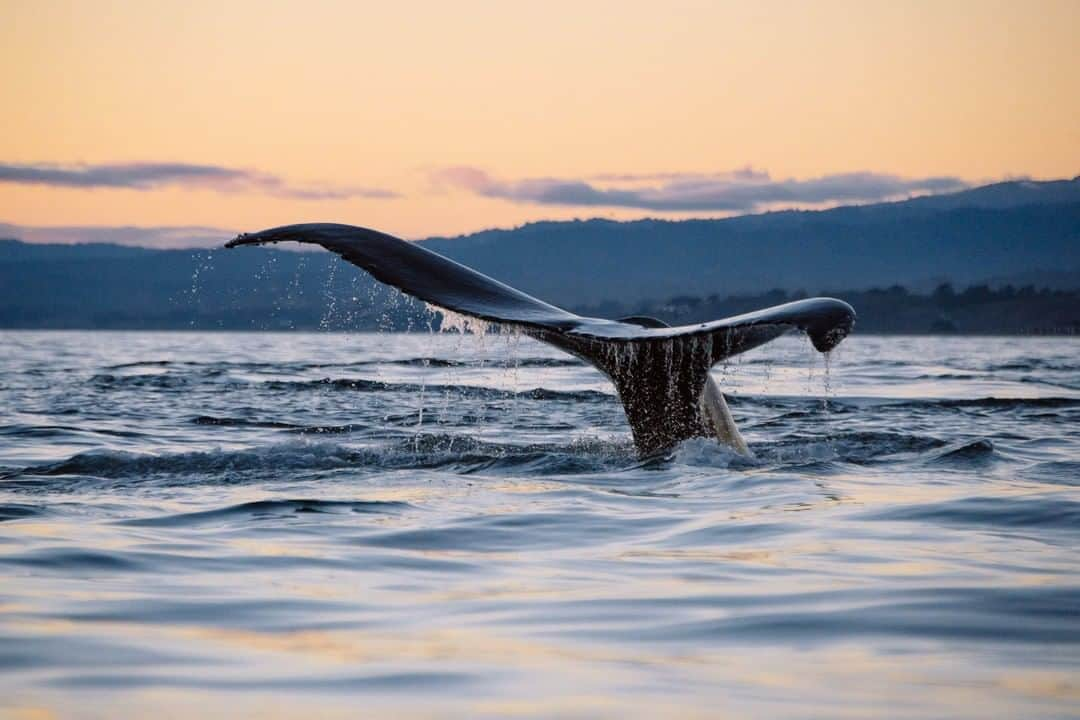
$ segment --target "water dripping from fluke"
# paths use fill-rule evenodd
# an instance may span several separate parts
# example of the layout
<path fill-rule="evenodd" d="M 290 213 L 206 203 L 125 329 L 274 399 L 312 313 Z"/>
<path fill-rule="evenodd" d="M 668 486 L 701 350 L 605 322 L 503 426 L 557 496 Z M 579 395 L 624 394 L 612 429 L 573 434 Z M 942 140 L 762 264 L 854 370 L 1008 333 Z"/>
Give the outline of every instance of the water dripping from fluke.
<path fill-rule="evenodd" d="M 718 389 L 719 403 L 703 404 L 700 399 L 713 382 L 708 371 L 716 363 L 766 343 L 794 329 L 805 331 L 817 351 L 829 351 L 847 335 L 854 323 L 854 311 L 847 303 L 831 298 L 806 299 L 708 323 L 671 327 L 651 318 L 628 318 L 622 321 L 580 316 L 535 298 L 422 247 L 373 230 L 348 225 L 315 223 L 280 227 L 236 237 L 227 247 L 289 241 L 319 244 L 372 274 L 376 279 L 439 309 L 443 326 L 478 335 L 482 344 L 492 324 L 509 326 L 591 363 L 613 382 L 624 407 L 637 448 L 643 457 L 667 453 L 683 440 L 698 436 L 713 437 L 745 453 L 747 448 L 728 412 L 707 413 L 705 408 L 724 405 Z"/>

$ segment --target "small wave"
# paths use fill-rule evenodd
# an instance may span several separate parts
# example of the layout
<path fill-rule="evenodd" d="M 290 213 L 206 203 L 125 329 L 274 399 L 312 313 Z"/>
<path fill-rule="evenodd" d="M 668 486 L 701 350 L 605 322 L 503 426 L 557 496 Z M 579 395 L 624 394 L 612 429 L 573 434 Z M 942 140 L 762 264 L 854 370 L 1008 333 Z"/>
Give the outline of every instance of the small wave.
<path fill-rule="evenodd" d="M 360 361 L 347 364 L 343 367 L 363 367 L 375 365 L 387 365 L 417 367 L 429 367 L 440 368 L 463 367 L 478 364 L 467 361 L 433 357 L 417 357 L 413 358 Z M 334 367 L 330 364 L 314 364 L 309 367 L 315 368 Z"/>
<path fill-rule="evenodd" d="M 445 433 L 421 433 L 381 446 L 353 447 L 317 442 L 292 442 L 241 450 L 218 450 L 162 455 L 140 454 L 118 451 L 89 451 L 58 462 L 27 467 L 9 474 L 9 478 L 28 476 L 122 479 L 135 477 L 149 479 L 194 477 L 226 484 L 242 481 L 245 474 L 260 477 L 267 471 L 279 474 L 283 471 L 323 471 L 344 468 L 452 468 L 464 474 L 511 468 L 522 474 L 584 473 L 624 466 L 637 460 L 631 443 L 594 440 L 578 440 L 565 445 L 547 444 L 518 445 L 488 442 L 470 436 Z"/>
<path fill-rule="evenodd" d="M 898 521 L 934 522 L 943 524 L 985 526 L 991 528 L 1025 528 L 1034 527 L 1075 531 L 1080 530 L 1080 502 L 1064 499 L 1058 496 L 1045 498 L 1005 497 L 981 497 L 977 496 L 942 502 L 908 506 L 861 515 L 867 519 Z"/>
<path fill-rule="evenodd" d="M 148 360 L 107 365 L 101 368 L 108 371 L 144 368 L 182 367 L 207 369 L 213 371 L 236 370 L 258 371 L 262 370 L 285 371 L 298 371 L 312 369 L 369 367 L 382 365 L 443 368 L 474 367 L 532 367 L 543 368 L 584 366 L 584 362 L 575 358 L 552 358 L 542 357 L 457 359 L 429 356 L 376 359 L 328 363 L 320 362 L 304 362 L 214 361 L 210 362 L 163 360 Z"/>
<path fill-rule="evenodd" d="M 986 371 L 1033 371 L 1037 370 L 1050 371 L 1074 371 L 1080 368 L 1080 364 L 1063 362 L 1050 359 L 1038 358 L 1029 358 L 1022 361 L 1012 361 L 1001 363 L 990 363 L 985 366 Z"/>
<path fill-rule="evenodd" d="M 371 426 L 363 423 L 349 423 L 340 425 L 322 425 L 300 426 L 289 429 L 287 432 L 303 435 L 345 435 L 359 432 L 369 430 Z"/>
<path fill-rule="evenodd" d="M 875 431 L 861 431 L 835 434 L 827 437 L 817 436 L 792 436 L 776 441 L 751 444 L 753 458 L 739 455 L 713 438 L 693 438 L 680 443 L 673 456 L 677 463 L 695 466 L 750 468 L 773 464 L 786 465 L 803 465 L 807 463 L 849 463 L 863 465 L 894 460 L 897 455 L 914 455 L 945 446 L 945 441 L 927 436 Z"/>
<path fill-rule="evenodd" d="M 458 692 L 478 682 L 477 676 L 462 672 L 417 671 L 396 673 L 313 676 L 292 675 L 280 677 L 233 678 L 205 673 L 200 676 L 188 677 L 174 673 L 111 673 L 103 672 L 54 677 L 48 684 L 57 688 L 72 690 L 148 691 L 154 689 L 163 689 L 201 693 L 208 691 L 224 691 L 254 693 L 307 692 L 322 693 L 367 691 L 409 693 L 438 691 L 444 693 Z"/>
<path fill-rule="evenodd" d="M 1063 408 L 1080 407 L 1080 398 L 1054 397 L 1030 398 L 1008 398 L 987 397 L 976 399 L 945 399 L 934 401 L 926 401 L 922 404 L 940 405 L 946 407 L 970 407 L 1000 409 L 1045 408 Z"/>
<path fill-rule="evenodd" d="M 679 521 L 671 518 L 657 517 L 612 517 L 603 513 L 576 508 L 572 510 L 537 512 L 479 514 L 428 527 L 390 530 L 359 537 L 353 541 L 358 544 L 399 550 L 485 552 L 518 551 L 525 549 L 557 549 L 609 543 L 621 537 L 630 536 L 649 530 L 668 526 Z"/>
<path fill-rule="evenodd" d="M 544 367 L 548 368 L 561 367 L 583 367 L 587 365 L 584 361 L 574 358 L 523 358 L 516 360 L 512 360 L 507 364 L 511 366 L 524 367 Z"/>
<path fill-rule="evenodd" d="M 410 384 L 406 383 L 396 384 L 373 380 L 357 378 L 353 379 L 342 378 L 338 379 L 324 378 L 319 380 L 301 381 L 294 381 L 272 380 L 262 383 L 264 387 L 274 390 L 294 390 L 328 389 L 347 390 L 359 392 L 377 392 L 393 390 L 398 390 L 410 392 L 418 391 L 424 386 L 417 384 Z"/>
<path fill-rule="evenodd" d="M 1001 397 L 961 398 L 909 398 L 849 397 L 835 403 L 838 407 L 844 405 L 864 410 L 913 411 L 954 411 L 980 413 L 1023 413 L 1028 414 L 1039 411 L 1061 412 L 1080 408 L 1080 397 L 1053 396 L 1049 397 Z M 829 407 L 833 407 L 835 401 L 829 400 Z"/>
<path fill-rule="evenodd" d="M 615 396 L 600 391 L 592 390 L 578 390 L 572 391 L 554 390 L 540 387 L 520 391 L 506 390 L 481 386 L 408 383 L 396 383 L 360 378 L 325 378 L 320 380 L 302 381 L 289 381 L 271 380 L 264 383 L 266 387 L 277 390 L 297 390 L 332 389 L 359 392 L 403 392 L 416 395 L 422 392 L 432 394 L 448 393 L 459 397 L 485 399 L 514 397 L 541 400 L 560 400 L 612 402 Z"/>
<path fill-rule="evenodd" d="M 302 425 L 286 422 L 227 417 L 200 415 L 189 420 L 192 424 L 208 426 L 261 428 L 284 430 L 289 433 L 304 434 L 348 434 L 368 429 L 369 425 L 361 423 L 353 423 L 341 425 Z"/>
<path fill-rule="evenodd" d="M 174 365 L 194 364 L 168 360 L 148 360 L 144 361 L 138 361 L 107 365 L 103 368 L 107 370 L 115 370 L 128 369 L 140 367 L 166 367 Z"/>
<path fill-rule="evenodd" d="M 357 367 L 377 365 L 411 366 L 415 367 L 456 368 L 497 367 L 541 368 L 570 367 L 583 366 L 584 362 L 575 358 L 538 358 L 534 357 L 460 360 L 434 357 L 413 357 L 415 358 L 360 361 L 343 365 L 323 364 L 311 364 L 310 368 L 341 367 Z"/>
<path fill-rule="evenodd" d="M 1080 461 L 1049 461 L 1038 463 L 1021 471 L 1021 475 L 1028 479 L 1032 479 L 1047 483 L 1074 486 L 1080 486 Z"/>
<path fill-rule="evenodd" d="M 930 457 L 928 462 L 944 464 L 969 464 L 973 462 L 985 462 L 996 455 L 995 446 L 991 440 L 983 438 L 972 441 L 949 446 Z"/>
<path fill-rule="evenodd" d="M 464 474 L 510 470 L 522 475 L 587 473 L 607 469 L 624 467 L 637 462 L 636 452 L 630 441 L 606 441 L 595 439 L 580 439 L 565 445 L 540 443 L 519 445 L 488 442 L 468 436 L 439 433 L 423 433 L 401 443 L 392 452 L 397 459 L 411 458 L 411 462 L 422 467 L 451 467 Z"/>
<path fill-rule="evenodd" d="M 792 421 L 802 422 L 808 420 L 816 422 L 834 416 L 850 414 L 857 411 L 853 406 L 830 399 L 827 406 L 818 399 L 805 401 L 806 408 L 790 410 L 763 420 L 746 424 L 746 428 L 758 428 L 789 427 Z M 752 407 L 756 404 L 753 400 L 744 400 L 739 404 Z M 761 403 L 765 407 L 774 407 L 773 405 Z M 736 407 L 734 403 L 728 403 Z"/>
<path fill-rule="evenodd" d="M 195 417 L 190 420 L 191 424 L 201 425 L 235 427 L 249 427 L 283 429 L 294 429 L 300 427 L 294 424 L 275 421 L 266 421 L 252 420 L 240 418 L 220 417 L 201 415 Z"/>
<path fill-rule="evenodd" d="M 340 514 L 345 513 L 367 514 L 372 513 L 392 513 L 411 507 L 408 503 L 397 501 L 342 501 L 311 499 L 257 500 L 255 501 L 204 511 L 118 521 L 123 525 L 157 527 L 183 527 L 238 518 L 262 519 L 286 517 L 300 513 Z"/>
<path fill-rule="evenodd" d="M 1080 640 L 1080 634 L 1069 621 L 1080 597 L 1074 587 L 993 588 L 935 587 L 924 590 L 895 589 L 879 598 L 844 588 L 843 608 L 828 600 L 837 597 L 837 592 L 811 593 L 794 598 L 786 595 L 784 607 L 775 607 L 775 595 L 708 596 L 711 607 L 731 608 L 731 612 L 712 618 L 673 623 L 660 619 L 626 628 L 600 628 L 592 635 L 622 640 L 632 635 L 635 641 L 672 642 L 705 638 L 718 643 L 745 643 L 749 641 L 790 644 L 857 639 L 875 636 L 910 639 L 925 638 L 939 643 L 948 641 L 1030 643 L 1040 646 L 1071 646 Z M 742 611 L 748 606 L 755 606 L 754 613 Z"/>
<path fill-rule="evenodd" d="M 844 407 L 859 409 L 868 409 L 889 408 L 895 410 L 948 408 L 966 409 L 971 408 L 977 409 L 984 408 L 993 411 L 1018 409 L 1023 410 L 1076 408 L 1080 406 L 1080 397 L 1055 396 L 1051 397 L 1025 397 L 1013 398 L 1005 397 L 959 398 L 899 398 L 864 396 L 857 397 L 849 396 L 839 400 L 829 399 L 829 408 Z M 753 398 L 753 403 L 768 407 L 787 407 L 794 403 L 798 404 L 799 398 L 780 398 L 774 396 L 770 398 Z"/>
<path fill-rule="evenodd" d="M 63 437 L 69 435 L 99 435 L 126 438 L 137 438 L 144 437 L 144 433 L 133 431 L 128 431 L 99 428 L 91 428 L 62 425 L 33 425 L 18 424 L 14 425 L 0 426 L 0 436 L 27 438 L 46 438 Z"/>
<path fill-rule="evenodd" d="M 880 431 L 857 431 L 836 434 L 828 437 L 812 436 L 814 437 L 794 436 L 753 448 L 760 459 L 784 464 L 826 461 L 845 462 L 855 464 L 869 464 L 890 459 L 899 454 L 915 454 L 942 447 L 946 443 L 938 438 L 928 436 Z"/>
<path fill-rule="evenodd" d="M 93 375 L 89 380 L 90 384 L 102 389 L 131 388 L 143 388 L 174 389 L 186 387 L 192 383 L 193 379 L 199 381 L 200 379 L 185 375 L 170 373 L 158 373 L 127 375 L 116 375 L 107 373 Z"/>
<path fill-rule="evenodd" d="M 44 508 L 32 505 L 20 504 L 0 504 L 0 522 L 39 516 L 45 514 Z"/>
<path fill-rule="evenodd" d="M 16 555 L 8 555 L 0 558 L 0 563 L 28 567 L 37 570 L 60 570 L 69 572 L 86 570 L 114 572 L 124 572 L 149 569 L 145 563 L 133 555 L 124 553 L 83 549 L 57 548 L 44 548 Z"/>
<path fill-rule="evenodd" d="M 141 454 L 120 451 L 98 450 L 81 453 L 60 462 L 27 467 L 19 475 L 59 476 L 71 475 L 105 478 L 121 478 L 135 476 L 188 475 L 216 475 L 227 481 L 230 473 L 264 470 L 313 469 L 328 469 L 351 466 L 364 460 L 364 452 L 335 445 L 306 443 L 290 443 L 249 450 L 231 451 L 219 450 L 163 455 Z"/>
<path fill-rule="evenodd" d="M 1069 390 L 1080 391 L 1080 385 L 1073 384 L 1050 380 L 1040 377 L 1025 376 L 1017 379 L 1018 382 L 1028 384 L 1034 384 L 1064 389 Z"/>

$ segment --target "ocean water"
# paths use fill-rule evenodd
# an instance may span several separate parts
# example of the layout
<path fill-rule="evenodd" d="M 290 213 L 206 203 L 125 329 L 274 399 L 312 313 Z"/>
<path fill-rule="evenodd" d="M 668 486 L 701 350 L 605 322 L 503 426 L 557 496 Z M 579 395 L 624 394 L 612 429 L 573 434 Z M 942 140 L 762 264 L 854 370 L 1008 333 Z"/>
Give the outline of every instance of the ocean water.
<path fill-rule="evenodd" d="M 557 351 L 520 337 L 400 334 L 0 332 L 0 717 L 502 718 L 747 717 L 1062 718 L 1080 709 L 1080 339 L 885 337 L 853 335 L 826 361 L 800 337 L 785 337 L 714 370 L 757 457 L 744 460 L 703 439 L 685 443 L 667 460 L 638 461 L 614 390 L 596 371 Z"/>

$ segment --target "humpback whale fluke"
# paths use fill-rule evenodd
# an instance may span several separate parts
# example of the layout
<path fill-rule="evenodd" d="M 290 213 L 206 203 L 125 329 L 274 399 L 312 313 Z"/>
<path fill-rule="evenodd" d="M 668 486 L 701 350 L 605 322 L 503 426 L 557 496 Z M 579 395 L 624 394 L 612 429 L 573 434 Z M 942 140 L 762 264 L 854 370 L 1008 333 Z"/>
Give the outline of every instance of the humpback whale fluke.
<path fill-rule="evenodd" d="M 225 247 L 293 241 L 320 245 L 365 270 L 380 281 L 432 305 L 499 324 L 514 326 L 525 334 L 555 346 L 592 364 L 611 379 L 623 404 L 638 452 L 645 456 L 667 451 L 686 438 L 715 436 L 744 453 L 748 451 L 708 370 L 718 361 L 761 345 L 795 328 L 806 332 L 815 348 L 823 353 L 832 349 L 850 332 L 856 315 L 849 304 L 830 298 L 806 299 L 711 322 L 673 327 L 651 318 L 635 317 L 613 320 L 580 316 L 542 301 L 418 245 L 369 229 L 349 225 L 313 223 L 285 226 L 238 236 Z"/>

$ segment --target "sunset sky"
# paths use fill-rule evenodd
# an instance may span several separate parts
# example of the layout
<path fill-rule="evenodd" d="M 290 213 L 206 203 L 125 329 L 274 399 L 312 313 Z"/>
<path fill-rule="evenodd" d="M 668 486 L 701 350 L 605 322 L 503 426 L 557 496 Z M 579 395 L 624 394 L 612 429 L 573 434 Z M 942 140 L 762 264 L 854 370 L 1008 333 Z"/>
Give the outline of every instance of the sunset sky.
<path fill-rule="evenodd" d="M 630 2 L 267 2 L 90 2 L 0 0 L 0 59 L 4 132 L 0 134 L 0 233 L 38 240 L 123 239 L 163 245 L 213 242 L 218 233 L 319 219 L 365 225 L 410 238 L 511 226 L 538 219 L 719 216 L 786 206 L 814 207 L 942 191 L 1009 177 L 1060 178 L 1080 174 L 1080 2 L 873 2 Z M 146 228 L 120 237 L 123 225 Z"/>

